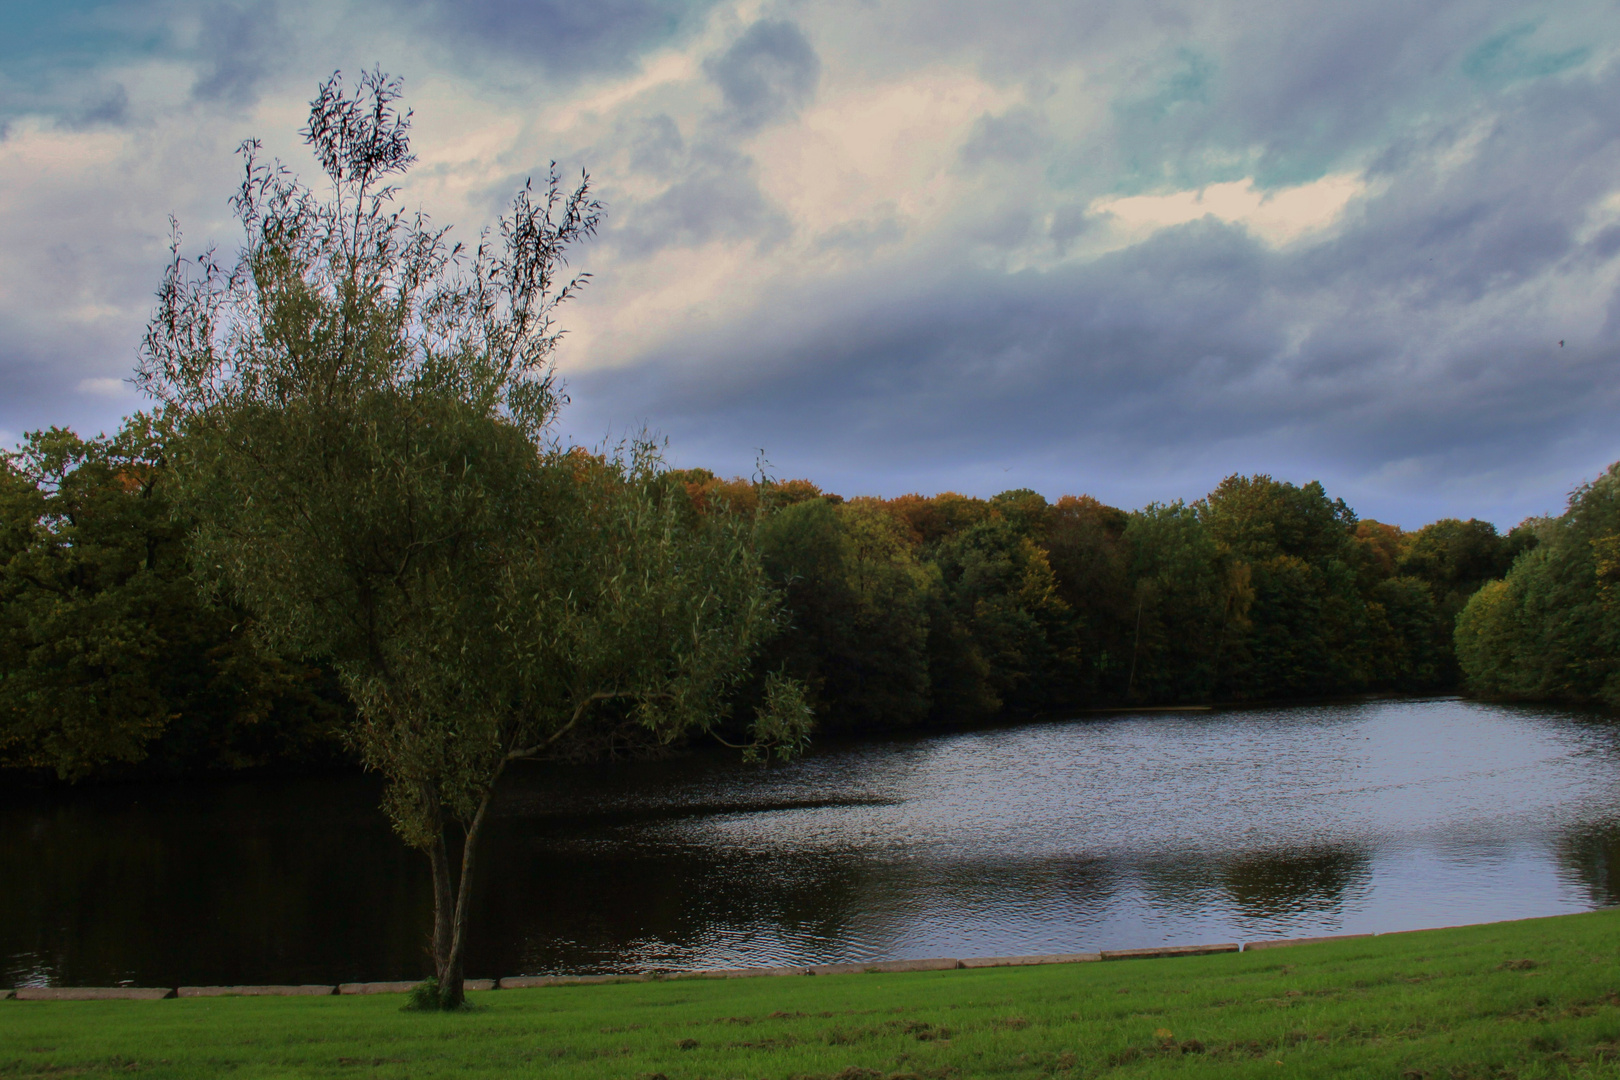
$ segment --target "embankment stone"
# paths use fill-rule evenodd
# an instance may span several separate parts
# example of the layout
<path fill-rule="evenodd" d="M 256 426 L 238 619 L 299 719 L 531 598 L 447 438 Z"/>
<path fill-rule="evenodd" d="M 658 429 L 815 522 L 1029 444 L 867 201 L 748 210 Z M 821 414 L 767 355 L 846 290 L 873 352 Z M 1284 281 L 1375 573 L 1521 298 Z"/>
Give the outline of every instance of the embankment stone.
<path fill-rule="evenodd" d="M 578 976 L 538 976 L 504 977 L 497 981 L 499 990 L 524 989 L 548 986 L 614 983 L 636 983 L 652 981 L 653 976 L 642 973 L 627 973 Z M 468 985 L 469 989 L 473 988 L 470 979 Z"/>
<path fill-rule="evenodd" d="M 332 985 L 307 985 L 214 986 L 185 986 L 178 988 L 177 996 L 184 998 L 193 997 L 247 996 L 326 996 L 334 994 L 338 988 Z"/>
<path fill-rule="evenodd" d="M 1238 943 L 1221 943 L 1208 945 L 1168 946 L 1155 948 L 1120 950 L 1105 950 L 1100 953 L 1101 959 L 1105 961 L 1203 955 L 1237 952 L 1242 948 Z"/>
<path fill-rule="evenodd" d="M 337 993 L 346 995 L 359 994 L 402 993 L 409 992 L 420 984 L 420 980 L 414 981 L 355 982 L 339 984 Z"/>
<path fill-rule="evenodd" d="M 496 989 L 497 980 L 493 979 L 464 979 L 463 984 L 464 991 L 470 992 L 477 991 L 487 991 Z"/>
<path fill-rule="evenodd" d="M 953 970 L 962 966 L 960 960 L 953 958 L 935 958 L 930 959 L 883 961 L 813 965 L 807 969 L 807 974 L 822 975 L 949 970 Z"/>
<path fill-rule="evenodd" d="M 71 1001 L 102 1000 L 157 1000 L 175 997 L 177 992 L 172 988 L 106 987 L 20 987 L 13 994 L 17 1000 L 46 1001 L 54 1000 Z"/>
<path fill-rule="evenodd" d="M 810 973 L 808 968 L 801 966 L 780 966 L 776 967 L 755 967 L 724 969 L 702 969 L 672 973 L 669 977 L 674 978 L 733 978 L 802 976 Z"/>
<path fill-rule="evenodd" d="M 952 970 L 960 969 L 963 965 L 961 960 L 956 958 L 929 958 L 922 959 L 886 961 L 867 965 L 865 970 L 871 972 L 906 972 Z"/>
<path fill-rule="evenodd" d="M 1103 956 L 1099 953 L 1076 953 L 1021 956 L 964 958 L 961 962 L 963 968 L 989 968 L 994 967 L 1093 962 L 1100 961 Z"/>
<path fill-rule="evenodd" d="M 518 989 L 524 989 L 566 984 L 573 981 L 569 976 L 524 976 L 522 977 L 503 977 L 496 981 L 500 990 Z"/>
<path fill-rule="evenodd" d="M 1256 941 L 1245 943 L 1244 950 L 1248 951 L 1339 941 L 1372 938 L 1373 934 L 1350 934 L 1346 935 L 1330 935 L 1289 939 L 1279 939 Z"/>

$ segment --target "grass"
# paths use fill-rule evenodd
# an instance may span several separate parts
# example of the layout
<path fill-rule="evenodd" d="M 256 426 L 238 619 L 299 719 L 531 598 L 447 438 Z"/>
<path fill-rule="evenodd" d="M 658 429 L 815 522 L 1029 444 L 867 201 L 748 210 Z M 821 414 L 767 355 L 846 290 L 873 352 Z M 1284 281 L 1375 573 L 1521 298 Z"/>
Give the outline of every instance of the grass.
<path fill-rule="evenodd" d="M 138 1002 L 0 1002 L 0 1078 L 91 1076 L 424 1078 L 441 1077 L 723 1078 L 1236 1077 L 1522 1078 L 1620 1075 L 1620 910 L 1216 956 L 926 973 L 708 980 L 558 987 L 473 994 L 474 1009 L 460 1014 L 402 1013 L 403 995 L 309 998 L 215 998 Z"/>

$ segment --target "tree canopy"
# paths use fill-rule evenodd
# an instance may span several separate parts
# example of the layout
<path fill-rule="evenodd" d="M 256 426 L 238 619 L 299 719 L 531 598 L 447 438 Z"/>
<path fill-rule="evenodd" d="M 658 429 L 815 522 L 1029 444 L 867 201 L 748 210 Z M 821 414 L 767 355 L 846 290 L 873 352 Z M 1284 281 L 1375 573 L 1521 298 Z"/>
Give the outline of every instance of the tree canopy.
<path fill-rule="evenodd" d="M 136 415 L 116 436 L 85 440 L 61 428 L 35 432 L 0 462 L 0 761 L 15 767 L 48 770 L 67 780 L 93 775 L 164 775 L 192 769 L 230 769 L 277 762 L 315 763 L 333 758 L 334 733 L 345 713 L 328 671 L 264 648 L 246 628 L 247 615 L 238 607 L 200 597 L 185 550 L 188 521 L 174 516 L 165 451 L 169 433 L 149 415 Z"/>
<path fill-rule="evenodd" d="M 1620 707 L 1620 599 L 1615 590 L 1620 580 L 1620 466 L 1619 462 L 1595 480 L 1576 489 L 1563 516 L 1534 524 L 1535 546 L 1518 557 L 1503 579 L 1486 582 L 1468 601 L 1457 622 L 1457 653 L 1468 688 L 1480 694 L 1511 699 L 1556 700 Z"/>
<path fill-rule="evenodd" d="M 365 764 L 388 778 L 385 805 L 400 834 L 430 857 L 435 891 L 433 954 L 444 1006 L 461 1003 L 468 900 L 479 841 L 499 779 L 510 762 L 601 744 L 659 744 L 718 723 L 754 652 L 775 627 L 776 601 L 750 540 L 751 519 L 736 515 L 694 516 L 648 444 L 601 455 L 555 445 L 546 435 L 560 402 L 551 365 L 555 312 L 585 281 L 562 276 L 567 249 L 594 233 L 601 214 L 586 177 L 566 192 L 554 168 L 539 194 L 526 184 L 495 228 L 466 250 L 421 214 L 399 211 L 390 181 L 413 163 L 398 82 L 369 72 L 351 94 L 336 75 L 320 87 L 304 132 L 331 184 L 324 198 L 244 143 L 244 179 L 232 203 L 247 235 L 235 265 L 181 256 L 178 235 L 143 349 L 137 383 L 161 402 L 179 431 L 172 454 L 177 502 L 195 522 L 191 559 L 206 584 L 253 613 L 256 631 L 275 649 L 332 665 L 357 713 L 347 737 Z M 766 680 L 753 749 L 790 753 L 803 743 L 810 719 L 793 683 Z"/>

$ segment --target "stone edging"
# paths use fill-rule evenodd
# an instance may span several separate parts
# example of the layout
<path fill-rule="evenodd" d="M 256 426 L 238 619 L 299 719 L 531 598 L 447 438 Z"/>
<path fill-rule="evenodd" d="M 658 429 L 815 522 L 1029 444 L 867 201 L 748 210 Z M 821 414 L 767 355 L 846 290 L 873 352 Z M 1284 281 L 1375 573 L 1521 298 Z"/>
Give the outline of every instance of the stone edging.
<path fill-rule="evenodd" d="M 646 982 L 701 978 L 734 978 L 932 971 L 1111 961 L 1205 955 L 1368 938 L 1373 934 L 1350 934 L 1261 941 L 1100 951 L 1096 952 L 997 957 L 921 959 L 794 966 L 572 976 L 528 976 L 464 980 L 467 991 L 508 990 L 555 986 Z M 0 992 L 0 997 L 28 1001 L 69 1000 L 152 1000 L 186 997 L 264 996 L 320 996 L 410 992 L 418 981 L 354 982 L 332 985 L 286 985 L 155 988 L 129 987 L 26 987 Z M 1400 934 L 1418 931 L 1395 931 Z"/>

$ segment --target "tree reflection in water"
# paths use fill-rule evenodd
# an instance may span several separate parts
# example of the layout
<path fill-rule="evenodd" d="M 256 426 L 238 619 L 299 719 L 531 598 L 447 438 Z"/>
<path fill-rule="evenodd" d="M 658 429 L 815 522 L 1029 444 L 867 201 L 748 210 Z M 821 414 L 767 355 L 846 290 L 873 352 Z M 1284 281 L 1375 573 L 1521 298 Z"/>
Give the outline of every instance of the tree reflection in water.
<path fill-rule="evenodd" d="M 1557 846 L 1557 853 L 1562 867 L 1567 874 L 1582 885 L 1594 906 L 1608 906 L 1620 904 L 1620 821 L 1610 819 L 1596 823 L 1584 823 L 1565 831 Z"/>
<path fill-rule="evenodd" d="M 1454 701 L 1381 702 L 1175 717 L 1123 716 L 940 733 L 828 746 L 790 768 L 761 771 L 698 756 L 621 768 L 538 770 L 513 786 L 491 836 L 468 962 L 474 976 L 1049 952 L 1396 929 L 1543 915 L 1620 902 L 1620 729 L 1569 713 Z M 338 775 L 297 780 L 251 779 L 7 795 L 0 809 L 0 982 L 293 983 L 422 976 L 429 891 L 417 858 L 388 832 L 372 779 Z"/>
<path fill-rule="evenodd" d="M 1238 857 L 1224 864 L 1221 869 L 1222 887 L 1238 913 L 1249 918 L 1267 919 L 1304 913 L 1342 915 L 1350 898 L 1363 896 L 1371 880 L 1372 857 L 1368 851 L 1347 844 L 1295 852 L 1270 852 Z"/>

